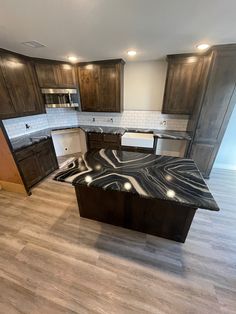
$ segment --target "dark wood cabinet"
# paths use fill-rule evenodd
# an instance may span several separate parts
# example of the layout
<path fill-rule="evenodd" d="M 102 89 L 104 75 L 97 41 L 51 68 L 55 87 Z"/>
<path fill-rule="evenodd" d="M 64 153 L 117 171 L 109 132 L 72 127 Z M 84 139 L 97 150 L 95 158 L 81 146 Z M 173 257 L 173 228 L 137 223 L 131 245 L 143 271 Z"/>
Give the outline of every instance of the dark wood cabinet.
<path fill-rule="evenodd" d="M 116 60 L 112 60 L 100 61 L 88 63 L 83 63 L 79 64 L 78 69 L 78 73 L 81 99 L 82 111 L 97 112 L 95 111 L 104 112 L 121 112 L 123 109 L 123 75 L 124 61 L 120 59 Z"/>
<path fill-rule="evenodd" d="M 192 114 L 195 105 L 199 96 L 199 91 L 202 73 L 203 71 L 203 57 L 201 56 L 188 55 L 182 54 L 184 55 L 172 55 L 167 57 L 168 66 L 166 82 L 163 103 L 162 113 L 169 114 Z"/>
<path fill-rule="evenodd" d="M 76 88 L 77 86 L 77 82 L 76 75 L 75 66 L 65 63 L 50 61 L 46 62 L 42 61 L 35 62 L 35 67 L 40 87 L 43 88 Z"/>
<path fill-rule="evenodd" d="M 58 165 L 56 156 L 52 141 L 50 138 L 41 142 L 28 147 L 22 149 L 16 152 L 15 155 L 17 162 L 22 174 L 26 187 L 29 189 L 52 172 L 58 168 Z"/>
<path fill-rule="evenodd" d="M 168 67 L 164 98 L 163 108 L 162 112 L 169 114 L 190 114 L 187 130 L 193 135 L 187 153 L 188 157 L 193 158 L 205 178 L 209 177 L 212 168 L 226 128 L 236 100 L 235 83 L 236 85 L 236 45 L 225 45 L 215 46 L 205 53 L 200 55 L 192 54 L 172 55 L 168 57 Z"/>
<path fill-rule="evenodd" d="M 0 68 L 0 119 L 3 119 L 8 117 L 15 116 L 16 112 L 16 110 L 13 104 L 4 79 L 1 67 Z"/>
<path fill-rule="evenodd" d="M 1 110 L 1 118 L 6 118 L 37 114 L 45 112 L 43 101 L 39 88 L 34 67 L 31 61 L 27 58 L 25 58 L 15 54 L 6 53 L 2 53 L 0 57 L 1 72 L 3 81 L 1 81 L 2 85 L 1 89 L 7 88 L 11 101 L 10 103 L 8 99 L 8 105 L 3 107 L 4 108 L 3 113 Z M 0 97 L 2 98 L 2 93 Z"/>
<path fill-rule="evenodd" d="M 38 144 L 35 149 L 36 155 L 39 162 L 40 169 L 43 176 L 44 177 L 46 176 L 58 168 L 58 165 L 56 156 L 53 144 L 51 139 L 48 140 Z"/>
<path fill-rule="evenodd" d="M 78 88 L 78 84 L 80 85 L 81 103 L 82 111 L 95 112 L 119 112 L 123 111 L 123 89 L 124 61 L 121 59 L 98 61 L 87 63 L 82 63 L 75 65 L 58 61 L 48 60 L 28 57 L 0 49 L 0 99 L 1 103 L 0 112 L 0 118 L 2 119 L 45 113 L 45 108 L 40 88 Z"/>
<path fill-rule="evenodd" d="M 121 73 L 120 67 L 120 63 L 118 64 L 113 64 L 107 63 L 109 64 L 102 64 L 100 65 L 99 88 L 99 104 L 101 111 L 112 112 L 118 112 L 122 111 L 122 105 L 123 105 L 121 100 L 120 81 L 120 71 Z"/>
<path fill-rule="evenodd" d="M 30 188 L 37 183 L 43 178 L 40 169 L 38 160 L 36 155 L 32 152 L 32 154 L 27 157 L 19 162 L 18 164 L 23 175 L 24 181 L 28 190 Z"/>
<path fill-rule="evenodd" d="M 35 66 L 36 71 L 40 87 L 51 88 L 57 88 L 58 86 L 57 69 L 53 64 L 49 63 L 36 63 Z"/>
<path fill-rule="evenodd" d="M 154 147 L 152 148 L 139 147 L 133 146 L 121 146 L 121 149 L 124 151 L 135 152 L 140 153 L 151 154 L 155 154 L 155 149 Z"/>
<path fill-rule="evenodd" d="M 195 161 L 199 169 L 205 178 L 208 171 L 211 161 L 211 157 L 214 151 L 214 144 L 202 143 L 198 143 L 196 142 L 192 145 L 190 157 Z"/>
<path fill-rule="evenodd" d="M 204 90 L 204 96 L 201 103 L 198 104 L 199 107 L 190 120 L 189 125 L 189 131 L 193 131 L 193 140 L 190 148 L 189 155 L 196 163 L 205 178 L 209 177 L 211 170 L 226 129 L 228 122 L 236 101 L 236 94 L 235 90 L 236 82 L 236 45 L 230 45 L 225 47 L 221 46 L 214 48 L 211 53 L 208 75 Z M 195 127 L 193 128 L 194 123 L 195 123 Z"/>
<path fill-rule="evenodd" d="M 78 73 L 80 90 L 80 94 L 82 110 L 85 111 L 89 111 L 94 112 L 99 111 L 99 66 L 90 64 L 86 64 L 84 65 L 80 65 L 78 68 Z"/>
<path fill-rule="evenodd" d="M 88 150 L 91 149 L 111 148 L 112 149 L 120 149 L 121 147 L 121 135 L 117 134 L 98 133 L 90 132 L 88 133 L 87 134 L 87 146 Z"/>
<path fill-rule="evenodd" d="M 58 65 L 58 75 L 59 85 L 62 87 L 73 88 L 77 88 L 78 85 L 77 80 L 76 74 L 76 70 L 75 66 L 68 64 L 67 64 L 62 63 Z"/>

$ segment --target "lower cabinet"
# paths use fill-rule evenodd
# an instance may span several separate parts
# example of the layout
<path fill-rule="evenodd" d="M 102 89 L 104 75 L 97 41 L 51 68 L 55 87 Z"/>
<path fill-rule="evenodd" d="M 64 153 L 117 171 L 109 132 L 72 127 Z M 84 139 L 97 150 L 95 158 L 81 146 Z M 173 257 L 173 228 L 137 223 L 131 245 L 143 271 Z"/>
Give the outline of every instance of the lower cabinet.
<path fill-rule="evenodd" d="M 153 148 L 135 147 L 137 146 L 122 146 L 121 149 L 125 151 L 134 152 L 149 154 L 155 154 L 155 150 L 154 146 Z"/>
<path fill-rule="evenodd" d="M 204 178 L 209 178 L 210 172 L 212 167 L 210 166 L 212 163 L 212 157 L 214 153 L 216 144 L 212 143 L 194 143 L 192 146 L 190 156 L 195 162 L 198 167 Z"/>
<path fill-rule="evenodd" d="M 121 147 L 121 135 L 117 134 L 108 134 L 104 133 L 100 134 L 100 133 L 89 132 L 88 134 L 87 132 L 87 144 L 88 150 L 91 149 L 109 148 L 114 149 L 120 149 Z"/>
<path fill-rule="evenodd" d="M 22 175 L 27 188 L 29 189 L 52 172 L 58 168 L 58 164 L 53 144 L 51 139 L 46 139 L 41 142 L 28 147 L 22 149 L 16 152 L 15 156 Z"/>
<path fill-rule="evenodd" d="M 88 133 L 87 134 L 87 146 L 88 150 L 93 149 L 95 149 L 108 148 L 117 150 L 120 149 L 124 151 L 136 152 L 150 154 L 155 154 L 155 147 L 151 148 L 134 147 L 128 146 L 121 146 L 121 135 L 117 134 L 100 133 L 90 132 Z"/>

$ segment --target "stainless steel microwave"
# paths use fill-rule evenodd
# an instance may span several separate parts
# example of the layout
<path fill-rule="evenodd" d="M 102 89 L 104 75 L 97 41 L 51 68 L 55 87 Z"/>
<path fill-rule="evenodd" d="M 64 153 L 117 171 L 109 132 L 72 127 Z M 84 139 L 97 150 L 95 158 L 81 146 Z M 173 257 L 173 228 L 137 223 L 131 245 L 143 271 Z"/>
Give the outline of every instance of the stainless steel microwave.
<path fill-rule="evenodd" d="M 80 103 L 79 94 L 77 89 L 60 89 L 62 88 L 56 89 L 48 89 L 42 88 L 41 91 L 43 95 L 44 100 L 46 108 L 78 108 L 80 107 Z"/>

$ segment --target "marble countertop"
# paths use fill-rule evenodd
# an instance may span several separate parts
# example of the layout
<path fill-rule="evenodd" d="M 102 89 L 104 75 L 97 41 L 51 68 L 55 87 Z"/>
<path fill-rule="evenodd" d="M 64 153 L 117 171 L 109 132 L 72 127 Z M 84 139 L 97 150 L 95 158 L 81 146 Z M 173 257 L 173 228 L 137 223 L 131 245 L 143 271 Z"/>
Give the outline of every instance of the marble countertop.
<path fill-rule="evenodd" d="M 191 207 L 206 209 L 215 211 L 219 210 L 218 206 L 213 197 L 193 160 L 189 159 L 131 152 L 106 149 L 94 150 L 89 151 L 76 161 L 72 162 L 68 168 L 62 171 L 55 176 L 55 180 L 60 181 L 67 182 L 75 185 L 79 184 L 101 188 L 107 190 L 114 190 L 137 194 L 142 197 L 161 199 L 182 204 Z"/>
<path fill-rule="evenodd" d="M 51 129 L 45 129 L 35 132 L 34 132 L 20 136 L 15 138 L 11 138 L 9 139 L 11 143 L 14 152 L 15 151 L 16 151 L 26 147 L 30 146 L 43 140 L 51 137 Z"/>
<path fill-rule="evenodd" d="M 191 136 L 189 132 L 184 131 L 180 131 L 164 130 L 154 130 L 154 136 L 155 136 L 161 139 L 165 139 L 182 140 L 186 140 L 190 141 L 191 140 Z"/>
<path fill-rule="evenodd" d="M 118 134 L 122 135 L 126 132 L 136 132 L 153 133 L 155 137 L 163 139 L 163 138 L 167 139 L 186 140 L 191 140 L 191 135 L 187 132 L 182 131 L 162 130 L 154 129 L 132 128 L 111 127 L 109 126 L 99 126 L 77 125 L 73 125 L 69 126 L 62 126 L 49 128 L 41 130 L 36 132 L 32 132 L 15 138 L 10 138 L 11 145 L 14 151 L 24 148 L 39 142 L 44 139 L 51 137 L 51 131 L 62 130 L 80 128 L 86 132 L 105 133 L 114 134 Z"/>

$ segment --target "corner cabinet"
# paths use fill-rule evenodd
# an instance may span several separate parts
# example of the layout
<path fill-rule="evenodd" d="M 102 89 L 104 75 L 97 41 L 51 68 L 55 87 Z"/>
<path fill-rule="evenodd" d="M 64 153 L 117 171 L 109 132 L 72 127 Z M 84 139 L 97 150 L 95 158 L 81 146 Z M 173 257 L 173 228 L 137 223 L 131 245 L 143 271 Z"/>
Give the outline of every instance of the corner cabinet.
<path fill-rule="evenodd" d="M 0 91 L 1 89 L 0 98 L 1 105 L 0 110 L 0 119 L 4 119 L 8 118 L 44 113 L 45 111 L 43 101 L 38 84 L 34 67 L 31 60 L 26 57 L 11 53 L 0 52 Z"/>
<path fill-rule="evenodd" d="M 95 112 L 123 112 L 123 85 L 124 65 L 124 61 L 121 59 L 112 60 L 98 61 L 87 63 L 80 63 L 78 66 L 78 73 L 80 92 L 82 111 Z"/>
<path fill-rule="evenodd" d="M 167 114 L 184 114 L 189 115 L 193 112 L 198 96 L 200 85 L 201 77 L 203 70 L 203 57 L 199 56 L 189 55 L 184 54 L 182 55 L 171 55 L 167 57 L 168 65 L 163 104 L 162 113 Z"/>
<path fill-rule="evenodd" d="M 76 70 L 74 65 L 73 65 L 66 63 L 61 62 L 49 61 L 42 60 L 40 61 L 36 61 L 35 63 L 35 67 L 40 87 L 43 88 L 77 88 Z"/>
<path fill-rule="evenodd" d="M 57 169 L 58 169 L 58 165 L 56 156 L 53 144 L 51 138 L 49 138 L 33 145 L 19 150 L 15 153 L 15 157 L 19 168 L 23 177 L 23 179 L 28 190 L 34 185 L 50 174 L 52 172 Z"/>

